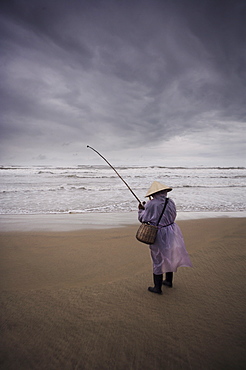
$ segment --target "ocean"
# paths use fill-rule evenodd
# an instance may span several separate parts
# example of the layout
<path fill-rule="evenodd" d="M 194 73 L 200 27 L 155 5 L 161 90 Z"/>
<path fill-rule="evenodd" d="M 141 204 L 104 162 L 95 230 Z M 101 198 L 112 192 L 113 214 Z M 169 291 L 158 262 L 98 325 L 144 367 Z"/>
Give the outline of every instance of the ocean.
<path fill-rule="evenodd" d="M 30 167 L 12 166 L 0 166 L 1 177 L 0 186 L 0 214 L 4 215 L 41 214 L 63 214 L 76 213 L 80 214 L 103 213 L 128 213 L 137 210 L 138 202 L 126 186 L 111 168 L 106 165 L 99 165 L 93 166 L 82 165 L 73 167 L 34 166 Z M 242 212 L 246 210 L 246 199 L 245 194 L 246 180 L 246 168 L 242 167 L 171 167 L 151 166 L 147 167 L 135 166 L 115 167 L 119 173 L 142 202 L 147 190 L 153 181 L 159 181 L 169 186 L 173 187 L 173 191 L 168 195 L 175 201 L 178 212 L 224 212 L 228 213 L 233 212 Z"/>

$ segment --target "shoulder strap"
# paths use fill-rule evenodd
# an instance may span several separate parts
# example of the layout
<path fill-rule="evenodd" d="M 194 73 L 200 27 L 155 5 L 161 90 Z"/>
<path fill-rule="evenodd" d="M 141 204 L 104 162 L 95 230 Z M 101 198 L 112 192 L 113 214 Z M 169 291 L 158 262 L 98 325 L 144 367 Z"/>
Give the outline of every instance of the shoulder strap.
<path fill-rule="evenodd" d="M 168 198 L 166 198 L 165 201 L 165 203 L 162 211 L 160 216 L 158 220 L 158 222 L 156 226 L 158 226 L 159 223 L 163 215 L 166 208 L 168 202 Z"/>

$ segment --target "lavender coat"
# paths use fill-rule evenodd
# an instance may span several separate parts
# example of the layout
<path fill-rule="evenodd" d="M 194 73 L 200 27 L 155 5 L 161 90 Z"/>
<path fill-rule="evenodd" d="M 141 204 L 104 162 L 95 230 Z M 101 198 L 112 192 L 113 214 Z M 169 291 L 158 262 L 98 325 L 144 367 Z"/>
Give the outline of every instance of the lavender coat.
<path fill-rule="evenodd" d="M 174 201 L 169 198 L 164 214 L 161 219 L 159 225 L 159 229 L 157 233 L 157 237 L 155 243 L 149 246 L 153 263 L 153 274 L 160 275 L 167 272 L 176 272 L 178 267 L 184 266 L 187 267 L 193 267 L 186 249 L 182 233 L 178 225 L 174 223 L 176 216 L 176 207 Z M 166 195 L 157 193 L 153 195 L 153 199 L 147 202 L 145 206 L 145 210 L 139 210 L 138 215 L 138 220 L 141 222 L 148 222 L 151 224 L 156 225 L 160 215 L 164 206 Z"/>

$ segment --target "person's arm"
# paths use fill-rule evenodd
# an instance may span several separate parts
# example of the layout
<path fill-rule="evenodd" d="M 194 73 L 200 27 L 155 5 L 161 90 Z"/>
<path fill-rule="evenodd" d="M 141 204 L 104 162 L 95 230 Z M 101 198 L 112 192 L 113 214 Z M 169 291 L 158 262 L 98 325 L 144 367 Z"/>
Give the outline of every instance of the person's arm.
<path fill-rule="evenodd" d="M 141 222 L 149 223 L 147 222 L 154 223 L 155 221 L 155 206 L 153 202 L 153 200 L 151 200 L 147 202 L 145 206 L 144 204 L 144 209 L 140 208 L 138 212 L 138 220 Z"/>
<path fill-rule="evenodd" d="M 144 203 L 139 203 L 138 208 L 138 219 L 141 223 L 142 221 L 143 215 L 145 210 L 145 206 L 146 202 L 142 202 Z"/>

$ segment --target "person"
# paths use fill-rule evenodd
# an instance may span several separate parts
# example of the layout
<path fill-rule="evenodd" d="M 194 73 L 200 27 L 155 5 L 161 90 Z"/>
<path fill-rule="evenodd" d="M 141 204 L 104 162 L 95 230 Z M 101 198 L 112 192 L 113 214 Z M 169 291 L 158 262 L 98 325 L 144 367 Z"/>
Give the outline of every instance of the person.
<path fill-rule="evenodd" d="M 150 199 L 147 203 L 139 204 L 138 211 L 138 221 L 155 225 L 156 225 L 167 200 L 166 208 L 160 220 L 158 227 L 157 236 L 155 242 L 149 246 L 153 265 L 153 273 L 154 287 L 149 287 L 148 290 L 153 293 L 162 294 L 162 285 L 172 288 L 173 284 L 173 273 L 177 271 L 177 268 L 183 266 L 188 267 L 192 267 L 191 261 L 186 249 L 182 233 L 178 225 L 174 222 L 176 218 L 176 207 L 174 202 L 171 198 L 167 198 L 167 193 L 173 189 L 157 181 L 154 181 L 147 192 L 146 197 Z M 165 279 L 163 282 L 163 275 L 165 272 Z"/>

